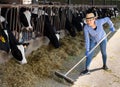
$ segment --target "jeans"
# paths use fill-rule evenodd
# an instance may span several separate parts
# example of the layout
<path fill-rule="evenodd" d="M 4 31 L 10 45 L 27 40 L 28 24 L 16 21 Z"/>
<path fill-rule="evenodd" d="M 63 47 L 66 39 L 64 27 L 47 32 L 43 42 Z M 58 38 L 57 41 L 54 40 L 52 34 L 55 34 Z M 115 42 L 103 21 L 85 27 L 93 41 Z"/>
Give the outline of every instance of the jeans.
<path fill-rule="evenodd" d="M 102 56 L 103 61 L 103 65 L 106 65 L 107 55 L 106 51 L 107 39 L 104 39 L 100 44 L 100 48 Z M 87 56 L 89 57 L 86 57 L 86 69 L 90 68 L 89 67 L 94 54 L 94 51 L 92 52 Z M 91 39 L 90 42 L 90 51 L 97 43 L 92 41 Z"/>

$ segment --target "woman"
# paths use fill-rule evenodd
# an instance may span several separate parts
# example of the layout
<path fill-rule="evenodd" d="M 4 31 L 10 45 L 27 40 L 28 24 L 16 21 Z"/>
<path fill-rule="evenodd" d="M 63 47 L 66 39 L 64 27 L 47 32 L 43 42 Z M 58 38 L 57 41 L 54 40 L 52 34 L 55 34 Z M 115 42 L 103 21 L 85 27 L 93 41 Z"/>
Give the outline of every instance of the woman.
<path fill-rule="evenodd" d="M 93 52 L 89 54 L 90 50 L 103 38 L 106 34 L 103 28 L 103 25 L 106 23 L 108 23 L 110 27 L 110 31 L 114 32 L 115 30 L 114 25 L 111 20 L 107 17 L 101 19 L 97 19 L 97 21 L 95 15 L 92 13 L 87 13 L 86 16 L 86 24 L 84 28 L 85 42 L 86 51 L 85 54 L 87 56 L 86 59 L 86 65 L 85 70 L 80 73 L 83 74 L 88 74 L 89 72 L 89 66 L 91 62 L 92 58 L 94 54 L 94 52 Z M 106 62 L 107 58 L 106 49 L 107 42 L 107 38 L 105 38 L 100 44 L 100 48 L 102 55 L 103 63 L 103 67 L 101 67 L 105 70 L 109 69 L 108 68 Z"/>

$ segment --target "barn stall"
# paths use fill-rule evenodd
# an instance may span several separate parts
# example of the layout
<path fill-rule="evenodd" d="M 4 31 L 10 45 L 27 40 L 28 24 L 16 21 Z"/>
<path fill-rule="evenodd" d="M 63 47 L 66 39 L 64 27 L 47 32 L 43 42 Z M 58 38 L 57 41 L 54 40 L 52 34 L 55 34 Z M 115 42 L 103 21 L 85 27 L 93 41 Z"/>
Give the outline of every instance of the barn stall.
<path fill-rule="evenodd" d="M 44 16 L 40 18 L 37 22 L 38 23 L 39 23 L 35 29 L 36 30 L 40 31 L 40 33 L 36 39 L 31 40 L 30 44 L 26 50 L 26 54 L 28 51 L 27 57 L 28 63 L 24 65 L 21 65 L 17 63 L 16 62 L 14 59 L 11 59 L 7 62 L 1 64 L 0 67 L 0 74 L 1 72 L 0 79 L 1 87 L 24 87 L 35 87 L 36 83 L 37 85 L 41 85 L 45 84 L 46 78 L 53 79 L 59 82 L 61 82 L 61 80 L 60 80 L 54 76 L 54 72 L 57 70 L 61 70 L 64 71 L 70 68 L 72 64 L 73 66 L 75 62 L 72 63 L 73 60 L 79 60 L 78 56 L 79 57 L 84 55 L 84 40 L 83 33 L 82 31 L 78 32 L 77 32 L 75 37 L 72 37 L 70 33 L 66 30 L 65 29 L 65 22 L 64 13 L 65 15 L 64 9 L 73 8 L 74 8 L 74 12 L 76 9 L 80 10 L 82 6 L 82 10 L 89 8 L 89 5 L 80 5 L 76 6 L 70 5 L 55 6 L 43 5 L 44 6 L 38 5 L 7 5 L 9 6 L 4 5 L 0 5 L 1 7 L 5 7 L 14 8 L 12 7 L 18 8 L 18 12 L 20 7 L 25 7 L 30 9 L 31 12 L 32 10 L 32 8 L 38 7 L 42 10 L 45 6 L 47 8 L 45 9 L 48 13 L 54 8 L 55 13 L 57 13 L 61 6 L 63 8 L 62 19 L 62 23 L 56 14 L 56 22 L 52 22 L 54 21 L 52 16 L 49 15 L 50 20 L 52 21 L 51 24 L 57 23 L 55 25 L 58 30 L 63 30 L 65 31 L 61 33 L 60 44 L 62 45 L 57 49 L 55 49 L 50 43 L 48 46 L 49 40 L 48 42 L 48 38 L 43 37 L 43 28 L 44 22 L 43 24 L 44 18 Z M 112 19 L 116 25 L 116 28 L 120 26 L 117 25 L 117 22 L 119 22 L 119 17 L 116 18 L 118 19 L 114 18 Z M 14 29 L 12 30 L 21 29 L 21 27 L 18 22 L 18 24 L 12 28 Z M 13 32 L 17 39 L 18 38 L 20 33 L 17 32 Z M 112 6 L 93 6 L 96 7 L 102 7 L 107 8 Z M 68 10 L 67 10 L 68 12 L 70 11 Z"/>

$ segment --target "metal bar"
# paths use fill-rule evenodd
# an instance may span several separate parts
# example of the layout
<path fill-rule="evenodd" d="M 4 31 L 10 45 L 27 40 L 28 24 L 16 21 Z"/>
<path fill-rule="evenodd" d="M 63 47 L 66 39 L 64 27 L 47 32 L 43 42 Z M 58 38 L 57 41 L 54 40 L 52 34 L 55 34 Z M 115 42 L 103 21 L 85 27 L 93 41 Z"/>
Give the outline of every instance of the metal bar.
<path fill-rule="evenodd" d="M 29 7 L 27 8 L 36 7 L 51 7 L 49 8 L 55 7 L 59 7 L 57 8 L 64 7 L 77 7 L 75 8 L 80 7 L 94 7 L 92 6 L 97 7 L 102 7 L 100 8 L 109 7 L 117 7 L 117 5 L 72 5 L 74 4 L 66 5 L 42 5 L 32 4 L 28 5 L 27 3 L 27 5 L 21 4 L 0 4 L 0 7 L 11 7 L 9 8 L 13 7 L 17 7 L 15 8 L 20 7 Z"/>

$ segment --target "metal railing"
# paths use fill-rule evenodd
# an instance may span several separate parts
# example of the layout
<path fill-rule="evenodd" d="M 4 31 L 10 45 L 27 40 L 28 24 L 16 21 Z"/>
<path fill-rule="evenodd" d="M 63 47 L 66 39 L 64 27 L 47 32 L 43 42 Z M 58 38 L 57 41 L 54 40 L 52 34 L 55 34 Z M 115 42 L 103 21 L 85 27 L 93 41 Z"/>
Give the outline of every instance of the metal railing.
<path fill-rule="evenodd" d="M 55 24 L 54 25 L 59 31 L 62 27 L 63 28 L 65 27 L 62 25 L 66 25 L 62 23 L 66 23 L 65 22 L 64 18 L 62 22 L 62 19 L 60 22 L 58 10 L 61 8 L 65 9 L 65 10 L 69 8 L 80 10 L 83 9 L 81 10 L 86 10 L 86 9 L 91 7 L 104 8 L 117 7 L 117 5 L 72 5 L 74 4 L 66 5 L 42 5 L 32 4 L 28 5 L 18 4 L 0 4 L 0 8 L 9 8 L 13 9 L 12 8 L 16 9 L 16 12 L 12 13 L 11 11 L 12 14 L 11 15 L 10 21 L 13 21 L 13 24 L 10 25 L 10 28 L 13 32 L 17 39 L 21 38 L 20 37 L 20 33 L 21 33 L 22 26 L 20 22 L 19 15 L 19 11 L 21 7 L 27 8 L 32 12 L 33 9 L 36 8 L 42 9 L 45 8 L 46 12 L 48 12 L 54 9 L 56 9 L 54 12 L 57 14 L 55 15 L 56 17 L 57 18 L 53 19 L 50 14 L 48 14 L 50 18 L 51 22 L 52 21 L 51 23 L 53 24 L 53 20 Z M 42 34 L 43 36 L 44 27 L 44 23 L 41 21 L 44 21 L 44 18 L 41 17 L 40 19 L 37 19 L 37 22 L 39 26 L 38 25 L 35 29 L 33 21 L 31 20 L 33 28 L 34 31 L 33 32 L 35 31 L 39 32 L 41 36 Z M 31 32 L 27 31 L 27 34 L 26 32 L 28 39 L 30 35 L 30 38 L 32 38 L 31 35 L 32 32 L 30 31 Z M 62 14 L 65 15 L 65 11 L 63 11 Z M 1 11 L 0 14 L 1 16 Z M 30 40 L 29 38 L 28 40 Z"/>

